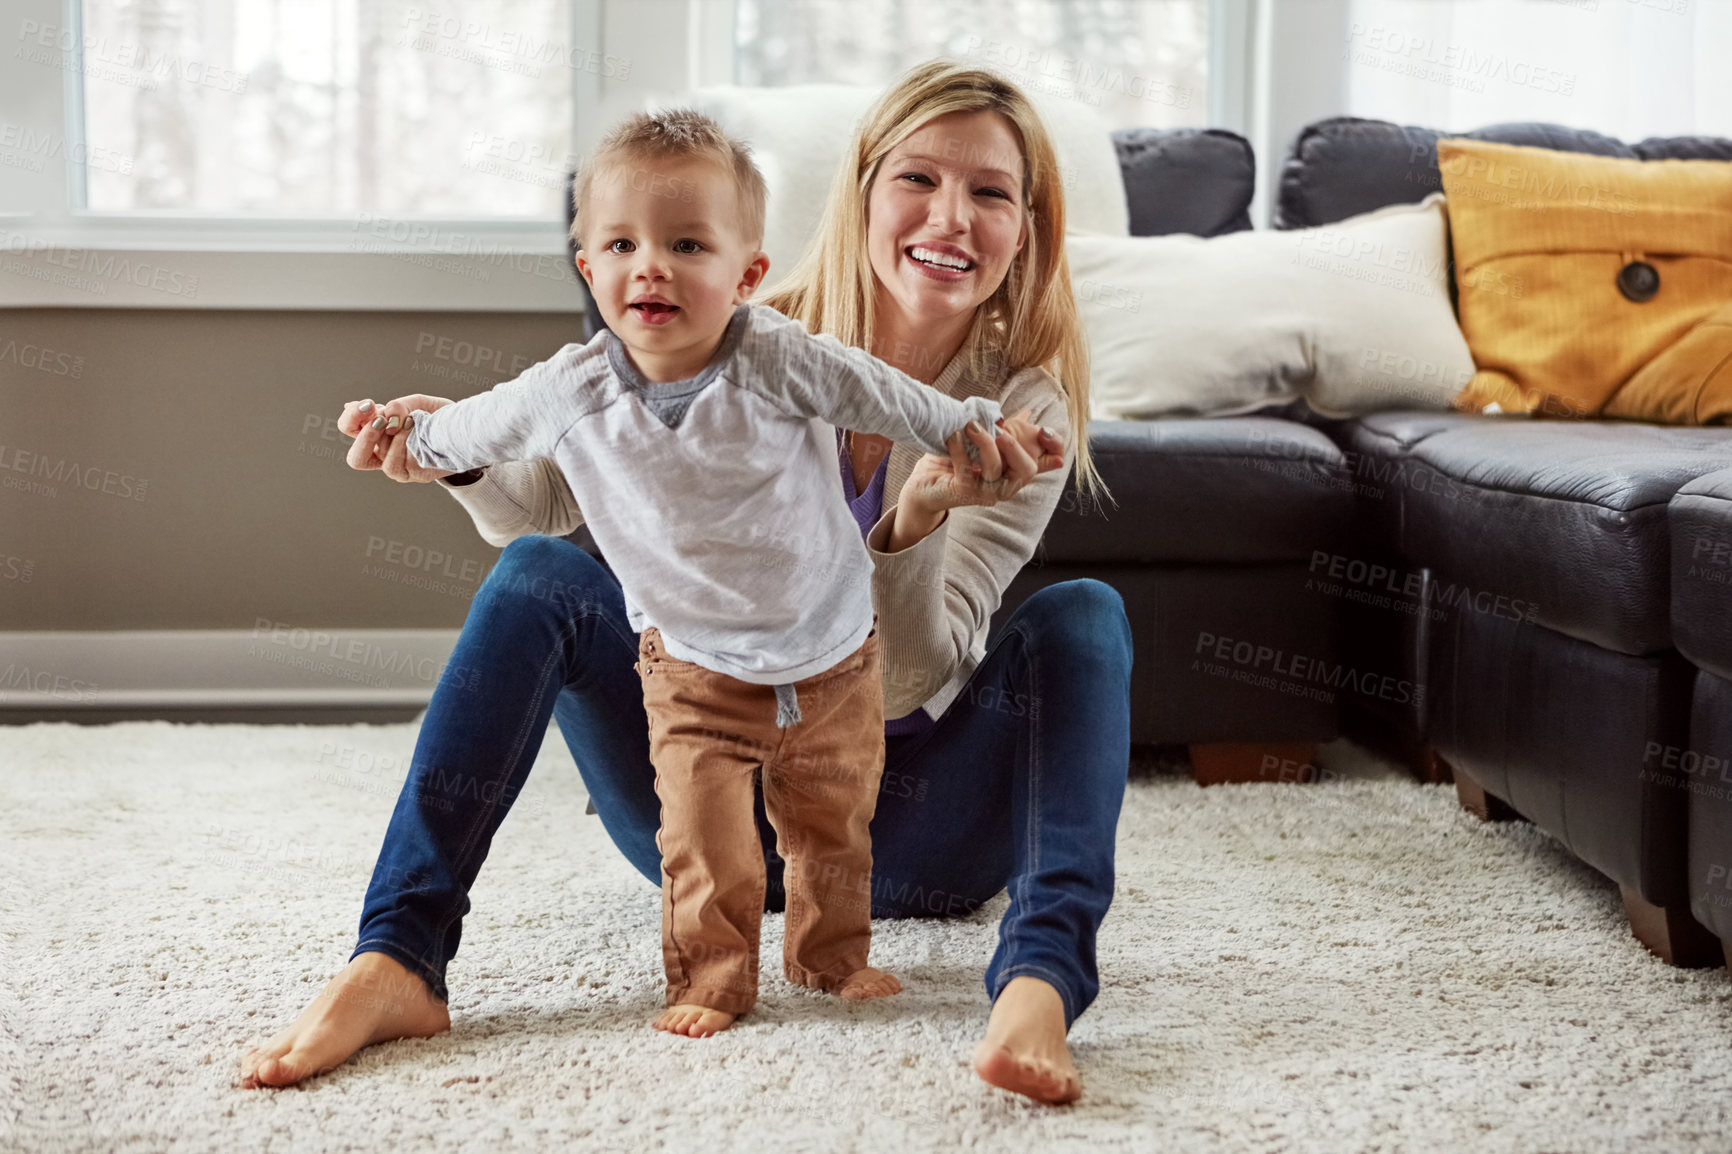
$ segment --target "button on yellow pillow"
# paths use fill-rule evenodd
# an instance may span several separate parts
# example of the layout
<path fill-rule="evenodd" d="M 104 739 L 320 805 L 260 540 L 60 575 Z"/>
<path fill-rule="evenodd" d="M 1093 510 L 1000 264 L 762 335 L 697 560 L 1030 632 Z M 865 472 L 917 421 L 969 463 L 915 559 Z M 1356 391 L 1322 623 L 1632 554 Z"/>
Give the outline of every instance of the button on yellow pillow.
<path fill-rule="evenodd" d="M 1494 402 L 1507 410 L 1555 416 L 1592 416 L 1680 424 L 1732 421 L 1732 163 L 1701 160 L 1643 160 L 1612 158 L 1446 137 L 1436 146 L 1450 218 L 1461 326 L 1476 365 L 1475 375 L 1455 400 L 1455 408 L 1477 412 Z"/>

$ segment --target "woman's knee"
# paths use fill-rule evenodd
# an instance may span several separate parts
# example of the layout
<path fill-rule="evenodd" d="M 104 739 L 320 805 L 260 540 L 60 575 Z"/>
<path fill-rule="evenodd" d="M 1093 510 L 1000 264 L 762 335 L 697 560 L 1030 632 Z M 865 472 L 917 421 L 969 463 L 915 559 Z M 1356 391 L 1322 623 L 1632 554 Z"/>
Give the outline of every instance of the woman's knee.
<path fill-rule="evenodd" d="M 1043 587 L 1030 596 L 1017 611 L 1018 620 L 1041 642 L 1051 642 L 1063 645 L 1081 645 L 1093 652 L 1115 647 L 1128 663 L 1132 652 L 1131 631 L 1122 596 L 1110 585 L 1094 578 L 1078 578 Z"/>
<path fill-rule="evenodd" d="M 617 584 L 605 567 L 588 552 L 564 538 L 530 534 L 510 541 L 477 593 L 477 603 L 485 599 L 495 604 L 547 609 L 567 618 L 587 604 L 600 605 Z"/>

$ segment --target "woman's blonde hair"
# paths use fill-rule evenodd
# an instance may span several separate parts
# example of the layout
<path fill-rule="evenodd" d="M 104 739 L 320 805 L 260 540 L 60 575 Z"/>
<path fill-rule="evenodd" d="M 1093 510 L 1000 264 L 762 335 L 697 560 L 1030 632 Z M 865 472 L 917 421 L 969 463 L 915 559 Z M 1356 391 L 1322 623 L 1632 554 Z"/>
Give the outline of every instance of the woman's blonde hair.
<path fill-rule="evenodd" d="M 1047 369 L 1063 390 L 1075 443 L 1076 482 L 1084 497 L 1107 492 L 1087 448 L 1089 349 L 1072 292 L 1064 246 L 1064 203 L 1060 175 L 1051 141 L 1035 108 L 1015 84 L 983 68 L 937 59 L 913 67 L 876 101 L 862 118 L 834 179 L 816 239 L 764 303 L 805 324 L 811 332 L 829 334 L 846 344 L 871 351 L 874 328 L 874 281 L 867 250 L 867 208 L 869 191 L 882 163 L 895 148 L 933 118 L 955 112 L 996 111 L 1008 119 L 1020 138 L 1023 166 L 1022 206 L 1028 219 L 1027 239 L 995 292 L 979 306 L 965 343 L 971 373 L 981 373 L 994 353 L 1003 355 L 1011 373 L 1033 365 Z"/>

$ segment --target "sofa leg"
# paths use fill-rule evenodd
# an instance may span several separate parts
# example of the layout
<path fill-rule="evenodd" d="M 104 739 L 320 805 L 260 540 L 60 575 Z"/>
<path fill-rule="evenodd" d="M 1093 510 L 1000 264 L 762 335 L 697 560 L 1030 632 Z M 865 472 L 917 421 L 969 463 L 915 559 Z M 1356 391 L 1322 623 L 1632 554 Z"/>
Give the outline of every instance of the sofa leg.
<path fill-rule="evenodd" d="M 1316 743 L 1284 744 L 1195 743 L 1189 746 L 1194 780 L 1200 785 L 1269 782 L 1313 782 L 1320 779 L 1321 770 L 1315 763 Z"/>
<path fill-rule="evenodd" d="M 1688 910 L 1660 907 L 1649 902 L 1633 887 L 1621 884 L 1620 889 L 1633 935 L 1652 952 L 1670 965 L 1686 968 L 1710 968 L 1727 964 L 1727 955 L 1719 938 L 1695 921 Z"/>
<path fill-rule="evenodd" d="M 1433 747 L 1428 746 L 1421 750 L 1416 768 L 1419 780 L 1428 784 L 1453 784 L 1456 779 L 1453 768 L 1447 760 Z"/>
<path fill-rule="evenodd" d="M 1521 815 L 1505 801 L 1488 792 L 1476 781 L 1458 768 L 1451 767 L 1460 805 L 1483 821 L 1492 822 L 1519 820 Z"/>

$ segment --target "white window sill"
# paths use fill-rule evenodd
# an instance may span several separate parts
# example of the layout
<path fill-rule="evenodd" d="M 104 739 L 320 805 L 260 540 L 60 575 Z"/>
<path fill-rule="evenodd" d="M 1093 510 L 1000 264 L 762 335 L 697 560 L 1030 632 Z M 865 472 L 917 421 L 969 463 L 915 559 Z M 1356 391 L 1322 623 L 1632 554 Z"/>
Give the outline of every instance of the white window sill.
<path fill-rule="evenodd" d="M 409 220 L 371 217 L 269 221 L 167 214 L 152 217 L 75 214 L 49 220 L 24 214 L 0 214 L 0 308 L 41 307 L 578 312 L 582 301 L 558 223 L 536 221 Z"/>

